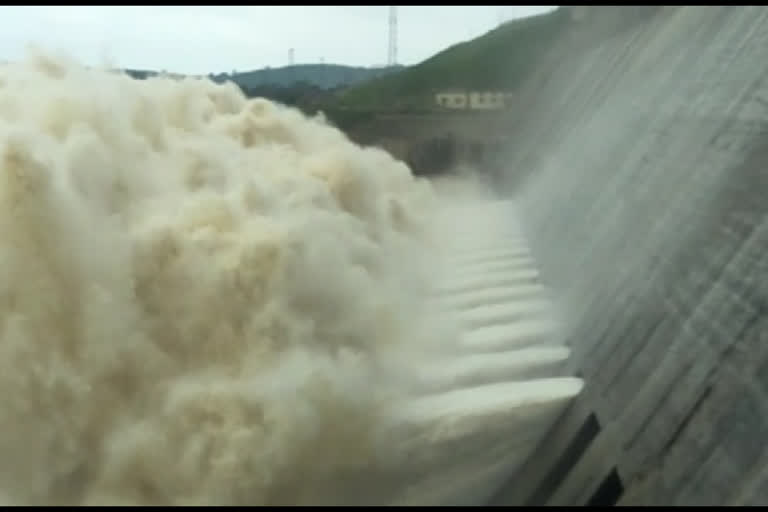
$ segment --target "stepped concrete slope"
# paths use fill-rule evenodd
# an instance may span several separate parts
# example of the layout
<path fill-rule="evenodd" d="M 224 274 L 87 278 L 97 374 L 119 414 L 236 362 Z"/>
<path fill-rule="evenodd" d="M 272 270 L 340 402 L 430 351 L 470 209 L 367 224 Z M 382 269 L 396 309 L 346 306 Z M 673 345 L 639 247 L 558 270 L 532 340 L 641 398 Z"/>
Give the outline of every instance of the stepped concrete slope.
<path fill-rule="evenodd" d="M 768 6 L 734 7 L 573 7 L 574 20 L 521 93 L 506 173 L 498 179 L 518 205 L 518 215 L 544 283 L 554 294 L 562 311 L 573 370 L 585 380 L 584 390 L 524 467 L 491 501 L 497 504 L 573 504 L 768 505 L 768 129 Z"/>
<path fill-rule="evenodd" d="M 394 399 L 378 434 L 384 448 L 380 463 L 369 466 L 367 471 L 355 468 L 341 478 L 332 473 L 328 481 L 313 482 L 319 492 L 299 503 L 342 505 L 478 506 L 487 502 L 504 482 L 531 458 L 534 449 L 583 388 L 583 381 L 568 374 L 567 363 L 571 351 L 562 343 L 559 315 L 549 292 L 539 282 L 535 264 L 518 225 L 509 221 L 512 211 L 509 201 L 476 201 L 458 207 L 452 206 L 440 213 L 451 236 L 440 236 L 440 257 L 433 261 L 436 280 L 430 308 L 446 329 L 438 344 L 428 346 L 430 364 L 418 366 L 418 377 L 407 396 Z"/>
<path fill-rule="evenodd" d="M 549 429 L 583 387 L 581 379 L 569 376 L 566 365 L 570 352 L 559 335 L 558 314 L 546 289 L 539 283 L 537 270 L 518 225 L 509 221 L 512 212 L 511 203 L 478 201 L 443 213 L 452 233 L 444 247 L 445 261 L 435 263 L 441 278 L 434 295 L 435 304 L 459 334 L 451 346 L 442 346 L 429 366 L 420 369 L 424 395 L 396 406 L 394 427 L 410 433 L 397 438 L 414 440 L 398 446 L 406 463 L 399 463 L 390 477 L 383 475 L 376 479 L 376 491 L 384 494 L 391 488 L 392 497 L 378 496 L 374 502 L 398 505 L 480 505 L 486 502 L 509 476 L 517 472 Z M 365 503 L 373 503 L 372 494 L 366 491 Z"/>

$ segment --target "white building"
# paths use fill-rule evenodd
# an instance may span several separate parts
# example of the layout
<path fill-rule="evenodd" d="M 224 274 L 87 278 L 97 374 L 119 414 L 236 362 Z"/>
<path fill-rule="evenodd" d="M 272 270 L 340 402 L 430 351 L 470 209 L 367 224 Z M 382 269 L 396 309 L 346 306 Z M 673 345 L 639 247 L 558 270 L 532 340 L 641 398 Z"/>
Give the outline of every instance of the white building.
<path fill-rule="evenodd" d="M 464 91 L 455 90 L 453 91 L 448 91 L 438 92 L 435 97 L 437 105 L 438 105 L 444 108 L 455 109 L 467 109 L 467 93 Z"/>
<path fill-rule="evenodd" d="M 448 90 L 439 92 L 435 94 L 435 100 L 437 105 L 443 108 L 449 109 L 470 110 L 501 110 L 509 107 L 513 98 L 512 93 L 497 91 L 474 91 Z"/>

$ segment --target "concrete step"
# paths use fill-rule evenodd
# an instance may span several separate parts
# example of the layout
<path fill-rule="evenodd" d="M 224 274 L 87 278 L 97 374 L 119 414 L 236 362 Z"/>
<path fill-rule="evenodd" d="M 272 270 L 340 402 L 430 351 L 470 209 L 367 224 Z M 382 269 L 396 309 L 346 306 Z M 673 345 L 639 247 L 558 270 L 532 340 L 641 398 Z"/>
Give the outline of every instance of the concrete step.
<path fill-rule="evenodd" d="M 559 341 L 553 304 L 545 287 L 540 284 L 536 265 L 519 227 L 504 228 L 505 215 L 510 211 L 510 202 L 497 202 L 456 209 L 453 222 L 449 212 L 444 212 L 446 225 L 457 227 L 454 235 L 445 244 L 447 255 L 438 267 L 440 275 L 433 292 L 435 304 L 450 316 L 460 332 L 431 362 L 418 370 L 418 395 L 392 405 L 391 423 L 384 429 L 399 440 L 396 452 L 388 453 L 390 459 L 408 467 L 391 467 L 389 476 L 379 479 L 398 491 L 386 502 L 397 505 L 478 505 L 483 503 L 528 460 L 544 434 L 582 388 L 581 379 L 562 375 L 571 351 Z"/>

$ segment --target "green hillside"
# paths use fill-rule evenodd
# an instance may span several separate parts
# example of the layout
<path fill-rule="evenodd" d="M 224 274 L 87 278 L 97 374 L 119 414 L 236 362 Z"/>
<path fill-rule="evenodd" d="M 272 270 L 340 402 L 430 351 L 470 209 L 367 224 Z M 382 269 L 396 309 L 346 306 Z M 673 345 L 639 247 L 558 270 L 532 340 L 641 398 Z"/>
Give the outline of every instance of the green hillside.
<path fill-rule="evenodd" d="M 303 64 L 277 68 L 265 69 L 238 73 L 226 76 L 242 87 L 249 88 L 263 86 L 278 86 L 287 87 L 303 82 L 324 89 L 331 89 L 342 86 L 352 86 L 368 80 L 377 78 L 402 69 L 402 66 L 383 68 L 370 68 L 356 67 L 328 64 Z"/>
<path fill-rule="evenodd" d="M 303 84 L 326 90 L 351 86 L 401 70 L 403 66 L 397 66 L 382 68 L 370 68 L 346 66 L 333 64 L 300 64 L 290 66 L 231 73 L 209 74 L 209 78 L 217 82 L 233 81 L 244 89 L 249 89 L 263 87 L 278 87 L 288 88 Z M 137 79 L 145 79 L 160 74 L 156 71 L 147 70 L 125 69 L 125 73 Z"/>
<path fill-rule="evenodd" d="M 488 89 L 514 89 L 531 71 L 536 64 L 538 57 L 548 50 L 569 20 L 568 13 L 560 8 L 547 14 L 510 21 L 476 39 L 454 45 L 419 64 L 344 90 L 338 97 L 339 107 L 357 109 L 417 109 L 431 105 L 433 91 L 449 88 Z"/>

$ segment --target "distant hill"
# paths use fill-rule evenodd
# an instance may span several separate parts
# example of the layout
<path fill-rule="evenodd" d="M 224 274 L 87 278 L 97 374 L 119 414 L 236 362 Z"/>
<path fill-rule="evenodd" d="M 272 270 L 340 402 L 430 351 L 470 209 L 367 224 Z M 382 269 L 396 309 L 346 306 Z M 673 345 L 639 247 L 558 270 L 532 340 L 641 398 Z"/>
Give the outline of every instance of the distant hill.
<path fill-rule="evenodd" d="M 246 90 L 262 87 L 291 87 L 300 83 L 327 90 L 356 85 L 371 79 L 381 77 L 394 72 L 402 70 L 404 66 L 398 66 L 383 68 L 375 68 L 355 67 L 332 64 L 304 64 L 275 68 L 268 68 L 244 72 L 213 74 L 207 75 L 213 80 L 219 82 L 232 80 Z M 126 73 L 138 79 L 143 79 L 158 75 L 157 71 L 139 70 L 125 70 Z"/>
<path fill-rule="evenodd" d="M 549 13 L 508 22 L 478 38 L 452 46 L 417 65 L 367 82 L 340 92 L 338 96 L 338 106 L 344 108 L 367 109 L 385 109 L 416 108 L 430 104 L 433 91 L 450 88 L 461 88 L 485 90 L 492 89 L 514 90 L 531 73 L 540 57 L 549 49 L 570 22 L 570 13 L 564 9 L 558 9 Z"/>
<path fill-rule="evenodd" d="M 118 70 L 116 71 L 121 71 L 130 76 L 136 79 L 142 80 L 159 75 L 160 73 L 156 71 L 146 70 L 127 69 Z"/>
<path fill-rule="evenodd" d="M 308 112 L 323 110 L 331 120 L 342 128 L 366 120 L 374 111 L 419 111 L 433 108 L 434 92 L 447 89 L 500 90 L 516 90 L 534 71 L 542 58 L 567 30 L 574 17 L 567 6 L 541 15 L 510 21 L 477 38 L 451 46 L 417 65 L 406 67 L 372 68 L 354 67 L 330 64 L 308 64 L 250 71 L 208 75 L 215 81 L 234 81 L 250 96 L 261 96 L 299 107 Z M 151 71 L 127 70 L 135 78 L 144 78 L 158 73 Z"/>
<path fill-rule="evenodd" d="M 233 75 L 215 75 L 213 79 L 221 79 L 221 77 L 228 77 L 243 87 L 274 86 L 289 86 L 303 82 L 324 89 L 331 89 L 359 84 L 368 80 L 384 76 L 403 69 L 402 66 L 379 68 L 354 67 L 332 64 L 304 64 L 275 68 L 271 68 L 237 73 Z"/>

